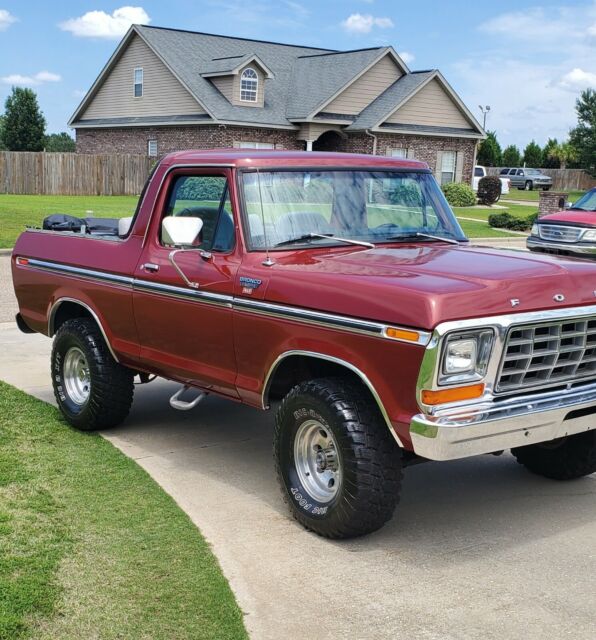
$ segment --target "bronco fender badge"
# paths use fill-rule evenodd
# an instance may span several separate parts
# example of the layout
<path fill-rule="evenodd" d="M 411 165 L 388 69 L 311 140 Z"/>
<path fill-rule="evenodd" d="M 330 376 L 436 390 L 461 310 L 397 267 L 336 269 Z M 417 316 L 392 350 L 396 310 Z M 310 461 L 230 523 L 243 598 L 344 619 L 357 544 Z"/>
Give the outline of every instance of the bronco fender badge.
<path fill-rule="evenodd" d="M 245 294 L 252 294 L 254 290 L 258 288 L 262 284 L 262 280 L 248 277 L 240 276 L 239 281 L 242 287 L 242 292 Z"/>
<path fill-rule="evenodd" d="M 559 293 L 560 294 L 556 294 L 553 296 L 553 300 L 557 302 L 561 302 L 565 301 L 565 297 L 564 295 Z"/>

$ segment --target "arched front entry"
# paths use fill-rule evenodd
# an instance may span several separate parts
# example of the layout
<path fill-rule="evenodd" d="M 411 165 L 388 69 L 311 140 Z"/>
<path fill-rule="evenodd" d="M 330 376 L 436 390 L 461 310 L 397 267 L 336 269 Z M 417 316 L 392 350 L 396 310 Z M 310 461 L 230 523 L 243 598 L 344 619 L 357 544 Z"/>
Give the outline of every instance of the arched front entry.
<path fill-rule="evenodd" d="M 319 151 L 346 152 L 346 136 L 339 133 L 333 130 L 328 130 L 320 135 L 319 138 L 313 141 L 312 148 L 313 151 Z"/>

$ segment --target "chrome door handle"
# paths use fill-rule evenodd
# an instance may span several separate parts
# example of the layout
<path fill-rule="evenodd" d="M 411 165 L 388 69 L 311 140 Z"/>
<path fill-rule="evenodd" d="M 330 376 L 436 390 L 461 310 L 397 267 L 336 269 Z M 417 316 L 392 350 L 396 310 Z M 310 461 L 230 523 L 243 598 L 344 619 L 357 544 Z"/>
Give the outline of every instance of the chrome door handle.
<path fill-rule="evenodd" d="M 155 272 L 159 271 L 159 265 L 152 263 L 146 263 L 141 266 L 142 270 L 143 269 L 150 272 Z"/>

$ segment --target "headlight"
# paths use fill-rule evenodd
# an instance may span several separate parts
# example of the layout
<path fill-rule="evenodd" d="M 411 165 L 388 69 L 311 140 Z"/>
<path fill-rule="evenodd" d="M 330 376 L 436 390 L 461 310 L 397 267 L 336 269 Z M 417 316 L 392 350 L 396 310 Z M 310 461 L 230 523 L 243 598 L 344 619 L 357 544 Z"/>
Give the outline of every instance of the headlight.
<path fill-rule="evenodd" d="M 485 376 L 494 340 L 494 332 L 490 330 L 477 330 L 464 333 L 454 333 L 448 336 L 444 345 L 438 382 L 442 385 L 479 380 Z"/>
<path fill-rule="evenodd" d="M 585 232 L 581 238 L 582 241 L 596 241 L 596 229 L 592 230 L 589 230 Z"/>
<path fill-rule="evenodd" d="M 533 236 L 539 236 L 539 228 L 537 223 L 534 223 L 532 226 L 530 234 Z"/>

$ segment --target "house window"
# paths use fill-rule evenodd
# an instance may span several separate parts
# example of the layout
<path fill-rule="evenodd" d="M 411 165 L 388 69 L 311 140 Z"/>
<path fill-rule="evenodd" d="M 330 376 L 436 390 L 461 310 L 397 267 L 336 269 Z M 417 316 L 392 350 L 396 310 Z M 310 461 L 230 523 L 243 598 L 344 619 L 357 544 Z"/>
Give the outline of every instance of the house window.
<path fill-rule="evenodd" d="M 134 97 L 143 97 L 143 68 L 134 68 Z"/>
<path fill-rule="evenodd" d="M 393 157 L 405 159 L 407 158 L 407 149 L 403 148 L 392 148 L 390 151 L 390 156 Z"/>
<path fill-rule="evenodd" d="M 248 68 L 243 71 L 241 76 L 240 97 L 241 101 L 256 102 L 257 100 L 258 78 L 257 74 L 252 68 Z"/>
<path fill-rule="evenodd" d="M 148 140 L 148 150 L 147 152 L 149 157 L 157 157 L 158 153 L 158 145 L 157 140 Z"/>
<path fill-rule="evenodd" d="M 258 149 L 275 149 L 275 145 L 272 143 L 260 142 L 242 141 L 236 144 L 237 148 Z"/>
<path fill-rule="evenodd" d="M 445 184 L 450 183 L 455 181 L 456 159 L 456 151 L 443 151 L 441 159 L 441 185 Z"/>

